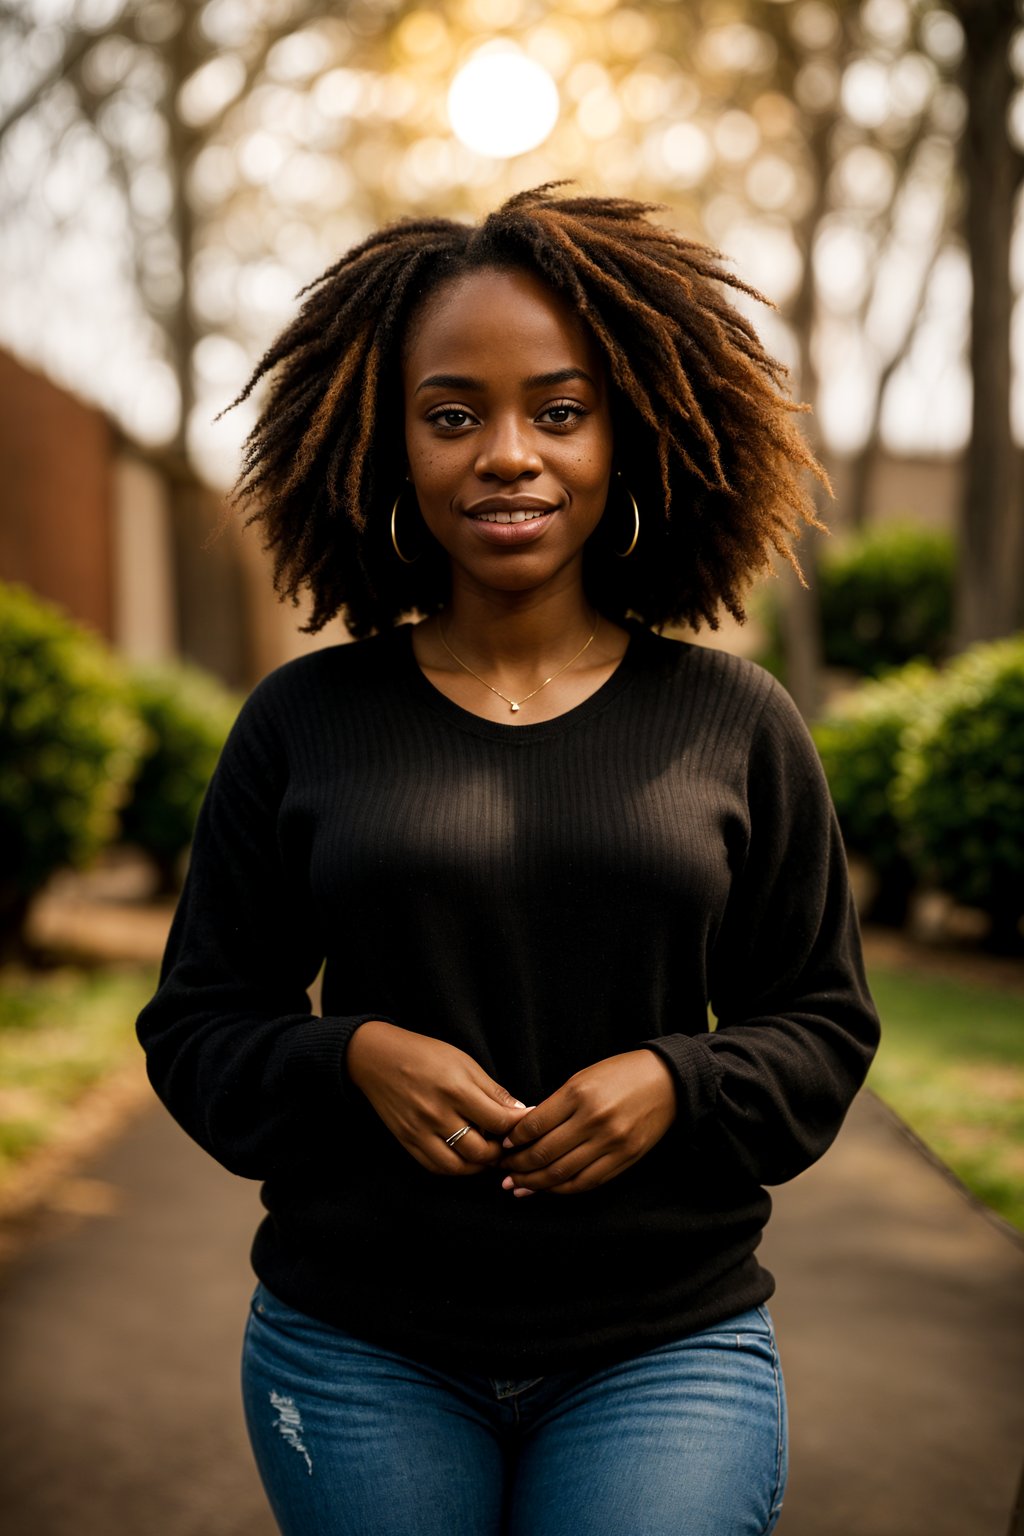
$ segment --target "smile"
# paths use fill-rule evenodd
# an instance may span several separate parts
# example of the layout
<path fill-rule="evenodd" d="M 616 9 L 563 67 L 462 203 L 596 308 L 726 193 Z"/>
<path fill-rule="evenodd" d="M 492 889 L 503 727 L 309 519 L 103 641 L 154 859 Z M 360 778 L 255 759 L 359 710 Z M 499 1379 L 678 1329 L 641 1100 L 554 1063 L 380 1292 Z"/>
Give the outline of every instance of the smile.
<path fill-rule="evenodd" d="M 488 511 L 472 514 L 474 520 L 492 523 L 511 524 L 534 520 L 549 515 L 547 510 L 539 510 Z"/>
<path fill-rule="evenodd" d="M 492 548 L 509 550 L 540 541 L 551 523 L 555 520 L 557 509 L 549 505 L 495 506 L 493 499 L 490 505 L 484 504 L 466 511 L 466 520 L 476 538 Z"/>

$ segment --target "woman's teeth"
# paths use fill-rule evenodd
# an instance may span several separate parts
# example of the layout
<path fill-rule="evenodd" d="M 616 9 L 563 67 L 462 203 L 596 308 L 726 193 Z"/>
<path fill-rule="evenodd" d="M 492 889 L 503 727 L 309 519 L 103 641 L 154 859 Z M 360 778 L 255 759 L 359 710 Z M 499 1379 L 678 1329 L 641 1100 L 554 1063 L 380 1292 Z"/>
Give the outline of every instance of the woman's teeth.
<path fill-rule="evenodd" d="M 503 524 L 518 523 L 539 518 L 548 514 L 541 510 L 515 510 L 510 512 L 500 511 L 487 511 L 475 515 L 477 520 Z"/>

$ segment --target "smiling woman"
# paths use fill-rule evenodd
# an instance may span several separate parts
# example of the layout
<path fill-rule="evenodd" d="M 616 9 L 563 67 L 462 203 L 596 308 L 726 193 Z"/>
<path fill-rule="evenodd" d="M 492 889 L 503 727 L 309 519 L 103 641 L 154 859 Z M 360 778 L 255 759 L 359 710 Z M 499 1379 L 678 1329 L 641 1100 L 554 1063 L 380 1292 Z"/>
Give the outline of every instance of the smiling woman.
<path fill-rule="evenodd" d="M 282 1532 L 353 1536 L 766 1534 L 777 1521 L 786 1474 L 785 1400 L 767 1301 L 774 1283 L 754 1254 L 771 1205 L 763 1186 L 796 1175 L 826 1149 L 867 1069 L 877 1038 L 836 822 L 812 744 L 787 695 L 753 664 L 650 632 L 670 617 L 713 623 L 811 509 L 800 471 L 817 470 L 780 391 L 781 372 L 722 293 L 730 278 L 712 253 L 658 226 L 638 203 L 555 196 L 543 189 L 517 197 L 474 229 L 438 219 L 385 229 L 326 272 L 249 383 L 271 375 L 269 398 L 248 443 L 239 494 L 273 549 L 281 594 L 312 593 L 314 630 L 341 611 L 359 644 L 334 646 L 272 673 L 244 706 L 207 794 L 158 992 L 138 1021 L 153 1083 L 186 1129 L 229 1169 L 265 1181 L 243 1375 L 250 1438 Z M 323 964 L 323 1016 L 312 1014 L 306 990 Z"/>
<path fill-rule="evenodd" d="M 426 301 L 407 340 L 402 361 L 409 474 L 424 523 L 447 557 L 452 587 L 447 626 L 437 617 L 418 627 L 413 646 L 424 673 L 450 698 L 489 715 L 497 707 L 479 693 L 482 670 L 492 679 L 483 686 L 515 714 L 552 682 L 560 685 L 529 713 L 533 722 L 562 712 L 604 681 L 624 653 L 626 633 L 609 622 L 588 665 L 566 675 L 597 637 L 598 613 L 576 614 L 570 594 L 583 593 L 583 550 L 604 516 L 612 467 L 612 429 L 605 367 L 597 345 L 583 325 L 543 283 L 528 272 L 482 268 L 446 282 Z M 558 650 L 571 659 L 538 684 L 524 665 L 524 649 L 556 603 L 568 611 L 557 624 Z M 508 620 L 499 621 L 493 609 L 498 592 L 508 604 Z M 461 651 L 471 654 L 481 670 L 461 660 Z"/>
<path fill-rule="evenodd" d="M 275 558 L 275 580 L 282 597 L 308 591 L 314 603 L 309 628 L 317 631 L 341 611 L 355 636 L 388 629 L 406 612 L 435 613 L 449 598 L 449 566 L 432 541 L 412 568 L 396 560 L 388 532 L 407 463 L 402 357 L 429 300 L 459 275 L 482 271 L 530 273 L 586 332 L 607 390 L 616 468 L 624 490 L 609 497 L 603 529 L 586 551 L 586 583 L 595 607 L 619 619 L 631 612 L 649 626 L 677 622 L 715 625 L 721 607 L 742 618 L 744 589 L 777 551 L 789 555 L 789 541 L 804 522 L 816 522 L 804 472 L 824 477 L 795 424 L 796 407 L 782 392 L 785 369 L 766 354 L 748 321 L 727 301 L 727 288 L 753 292 L 712 251 L 651 221 L 644 205 L 617 199 L 559 198 L 544 188 L 517 196 L 475 228 L 444 220 L 407 220 L 379 231 L 312 283 L 301 312 L 263 358 L 236 404 L 268 376 L 270 397 L 248 441 L 237 494 L 241 505 L 262 528 Z M 643 533 L 629 562 L 616 559 L 632 538 L 631 495 L 640 509 Z M 502 353 L 513 336 L 500 308 L 492 318 Z M 405 554 L 416 553 L 414 526 L 398 539 Z M 406 527 L 406 496 L 397 520 Z"/>

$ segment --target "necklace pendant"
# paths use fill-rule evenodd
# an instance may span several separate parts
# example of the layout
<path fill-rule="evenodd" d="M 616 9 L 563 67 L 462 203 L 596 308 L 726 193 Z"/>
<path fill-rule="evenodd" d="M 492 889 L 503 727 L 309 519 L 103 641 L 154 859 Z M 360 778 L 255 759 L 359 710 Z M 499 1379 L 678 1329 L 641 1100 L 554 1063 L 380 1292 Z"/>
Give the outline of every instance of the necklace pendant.
<path fill-rule="evenodd" d="M 518 702 L 510 701 L 511 713 L 519 712 L 520 706 Z"/>

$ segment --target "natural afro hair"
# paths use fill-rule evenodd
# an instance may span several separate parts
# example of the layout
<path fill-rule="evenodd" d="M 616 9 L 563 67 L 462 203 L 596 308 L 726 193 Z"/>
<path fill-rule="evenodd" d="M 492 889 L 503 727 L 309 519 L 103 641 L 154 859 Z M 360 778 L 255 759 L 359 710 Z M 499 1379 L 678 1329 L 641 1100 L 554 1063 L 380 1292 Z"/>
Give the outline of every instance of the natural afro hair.
<path fill-rule="evenodd" d="M 641 511 L 640 540 L 629 560 L 615 558 L 631 537 L 628 503 L 613 492 L 605 518 L 585 551 L 584 577 L 590 601 L 611 620 L 633 616 L 651 627 L 680 622 L 716 627 L 721 606 L 742 620 L 744 589 L 776 552 L 796 564 L 789 544 L 804 522 L 819 527 L 805 471 L 828 483 L 792 418 L 797 406 L 783 394 L 785 369 L 766 353 L 752 326 L 731 304 L 727 288 L 762 297 L 726 269 L 721 255 L 652 221 L 656 206 L 625 199 L 560 196 L 553 183 L 516 195 L 474 227 L 445 219 L 405 220 L 377 231 L 308 286 L 300 313 L 266 352 L 235 405 L 267 377 L 267 400 L 247 440 L 234 499 L 262 529 L 279 595 L 297 601 L 304 589 L 313 597 L 308 630 L 317 631 L 341 611 L 353 636 L 384 629 L 411 611 L 434 612 L 448 599 L 448 562 L 435 543 L 411 566 L 397 560 L 388 532 L 391 509 L 404 483 L 405 455 L 400 363 L 410 319 L 439 284 L 478 268 L 533 272 L 587 324 L 607 362 L 614 429 L 614 462 Z"/>

